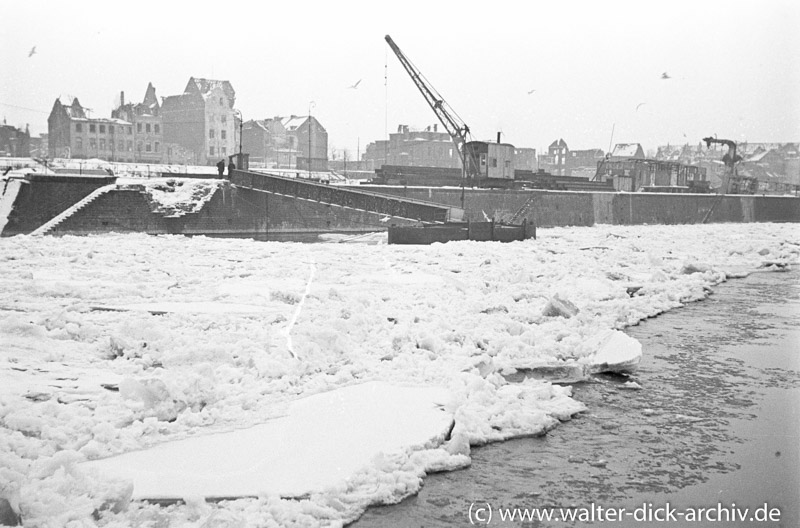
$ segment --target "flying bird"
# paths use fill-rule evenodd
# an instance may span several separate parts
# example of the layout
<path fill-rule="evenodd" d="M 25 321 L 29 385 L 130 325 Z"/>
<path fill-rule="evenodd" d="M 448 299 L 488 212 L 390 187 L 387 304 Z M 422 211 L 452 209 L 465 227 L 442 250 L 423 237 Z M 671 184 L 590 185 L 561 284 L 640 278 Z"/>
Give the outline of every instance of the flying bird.
<path fill-rule="evenodd" d="M 33 56 L 36 52 L 36 46 L 33 46 L 29 52 L 28 56 L 29 58 Z"/>
<path fill-rule="evenodd" d="M 534 89 L 531 90 L 526 93 L 529 95 L 533 94 L 536 90 Z"/>
<path fill-rule="evenodd" d="M 669 79 L 671 78 L 668 74 L 667 72 L 663 72 L 661 78 L 663 80 Z"/>
<path fill-rule="evenodd" d="M 351 89 L 357 89 L 357 88 L 361 81 L 361 79 L 359 79 L 355 84 L 349 87 Z"/>
<path fill-rule="evenodd" d="M 638 109 L 642 106 L 646 104 L 647 103 L 641 102 L 643 103 L 639 103 L 636 107 L 636 111 L 638 111 Z"/>

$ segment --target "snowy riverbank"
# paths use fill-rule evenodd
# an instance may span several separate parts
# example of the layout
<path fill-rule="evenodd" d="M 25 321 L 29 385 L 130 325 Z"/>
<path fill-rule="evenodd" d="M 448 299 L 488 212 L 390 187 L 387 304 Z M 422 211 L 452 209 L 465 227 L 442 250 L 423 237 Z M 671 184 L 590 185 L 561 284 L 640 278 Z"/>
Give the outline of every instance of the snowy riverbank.
<path fill-rule="evenodd" d="M 508 244 L 463 242 L 417 248 L 376 244 L 295 244 L 169 236 L 19 237 L 0 239 L 0 376 L 0 496 L 32 526 L 63 526 L 71 519 L 107 526 L 129 526 L 149 520 L 176 525 L 338 525 L 353 519 L 372 501 L 396 501 L 417 490 L 426 471 L 456 468 L 468 463 L 469 445 L 546 431 L 584 408 L 568 388 L 529 378 L 519 384 L 505 381 L 516 372 L 547 365 L 578 373 L 594 371 L 614 356 L 598 356 L 599 342 L 639 320 L 705 297 L 713 285 L 760 267 L 796 263 L 800 255 L 796 224 L 721 224 L 713 225 L 571 228 L 542 230 L 540 239 Z M 436 419 L 430 435 L 373 458 L 366 467 L 322 488 L 310 487 L 300 500 L 281 499 L 279 493 L 253 488 L 252 498 L 206 505 L 192 492 L 174 491 L 187 503 L 166 508 L 129 501 L 130 482 L 111 482 L 80 463 L 174 440 L 241 429 L 282 417 L 302 398 L 371 381 L 444 391 L 437 401 L 454 424 L 451 432 Z M 281 440 L 298 450 L 327 436 L 325 430 Z M 348 426 L 354 439 L 371 434 L 374 421 Z"/>

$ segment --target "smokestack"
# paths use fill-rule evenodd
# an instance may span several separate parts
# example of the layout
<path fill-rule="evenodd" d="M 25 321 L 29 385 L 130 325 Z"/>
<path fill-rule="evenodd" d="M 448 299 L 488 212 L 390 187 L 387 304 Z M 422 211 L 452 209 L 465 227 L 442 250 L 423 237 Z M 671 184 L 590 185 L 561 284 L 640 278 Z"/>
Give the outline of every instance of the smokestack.
<path fill-rule="evenodd" d="M 120 96 L 120 106 L 124 106 L 125 102 L 124 91 L 121 91 Z"/>
<path fill-rule="evenodd" d="M 500 144 L 501 142 L 501 132 L 497 132 L 497 144 Z"/>

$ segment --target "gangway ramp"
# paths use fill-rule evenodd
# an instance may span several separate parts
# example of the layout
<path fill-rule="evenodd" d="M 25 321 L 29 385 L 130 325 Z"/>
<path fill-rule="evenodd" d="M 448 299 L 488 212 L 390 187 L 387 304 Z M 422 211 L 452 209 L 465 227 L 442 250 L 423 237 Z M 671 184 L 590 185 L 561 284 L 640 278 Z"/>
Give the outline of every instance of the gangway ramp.
<path fill-rule="evenodd" d="M 462 220 L 464 216 L 464 209 L 446 205 L 384 194 L 337 185 L 314 182 L 297 178 L 290 178 L 273 174 L 240 170 L 235 170 L 229 177 L 232 184 L 239 187 L 286 197 L 377 214 L 400 219 L 433 223 L 442 223 Z"/>

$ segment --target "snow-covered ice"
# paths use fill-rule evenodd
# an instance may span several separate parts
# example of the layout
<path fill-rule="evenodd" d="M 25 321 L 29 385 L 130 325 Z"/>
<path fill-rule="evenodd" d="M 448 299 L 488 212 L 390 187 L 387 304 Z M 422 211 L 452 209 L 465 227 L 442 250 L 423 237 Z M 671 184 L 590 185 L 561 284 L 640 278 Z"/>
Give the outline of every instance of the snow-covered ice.
<path fill-rule="evenodd" d="M 150 179 L 128 178 L 119 178 L 115 184 L 119 187 L 134 186 L 144 190 L 155 207 L 155 211 L 167 217 L 177 217 L 200 211 L 203 207 L 213 196 L 217 189 L 222 187 L 223 181 L 219 179 L 191 179 L 176 177 L 174 178 L 158 178 Z"/>
<path fill-rule="evenodd" d="M 83 466 L 120 479 L 133 479 L 133 498 L 174 498 L 178 489 L 181 496 L 226 497 L 271 494 L 297 497 L 340 485 L 363 468 L 369 467 L 372 459 L 386 454 L 397 455 L 408 449 L 418 450 L 428 446 L 441 444 L 452 424 L 453 415 L 445 410 L 447 391 L 439 388 L 398 387 L 379 382 L 368 382 L 302 398 L 290 404 L 286 415 L 249 428 L 211 435 L 200 435 L 105 459 L 87 462 Z M 441 459 L 450 459 L 449 454 L 441 449 Z"/>
<path fill-rule="evenodd" d="M 301 244 L 198 237 L 129 235 L 1 238 L 0 252 L 0 494 L 29 526 L 101 525 L 106 526 L 339 526 L 358 517 L 370 503 L 397 501 L 417 491 L 427 472 L 459 468 L 469 463 L 470 446 L 544 432 L 585 409 L 567 387 L 531 378 L 511 383 L 515 373 L 543 366 L 575 368 L 587 374 L 603 370 L 631 370 L 647 351 L 621 331 L 643 319 L 706 297 L 717 283 L 758 269 L 779 270 L 800 258 L 795 224 L 723 224 L 668 226 L 605 226 L 540 230 L 540 239 L 509 243 L 458 242 L 428 246 L 390 246 L 371 236 L 370 243 Z M 249 497 L 206 504 L 201 495 L 214 494 L 179 478 L 162 493 L 185 500 L 167 508 L 128 499 L 148 493 L 127 478 L 88 467 L 114 455 L 150 456 L 166 446 L 258 431 L 282 423 L 297 427 L 274 441 L 275 453 L 227 463 L 249 475 L 235 492 Z M 326 425 L 311 428 L 300 410 L 305 403 L 341 397 L 366 418 L 349 422 L 328 411 Z M 284 468 L 298 468 L 294 491 L 255 477 L 258 462 L 279 453 Z M 419 405 L 436 401 L 435 420 L 402 420 L 419 396 Z M 358 455 L 338 472 L 318 470 L 331 478 L 312 483 L 315 468 L 333 467 L 338 452 Z M 186 450 L 184 462 L 202 467 L 208 452 Z M 385 391 L 370 401 L 353 396 L 372 387 Z M 393 421 L 409 438 L 383 432 L 383 423 Z M 321 459 L 308 463 L 308 449 Z"/>

